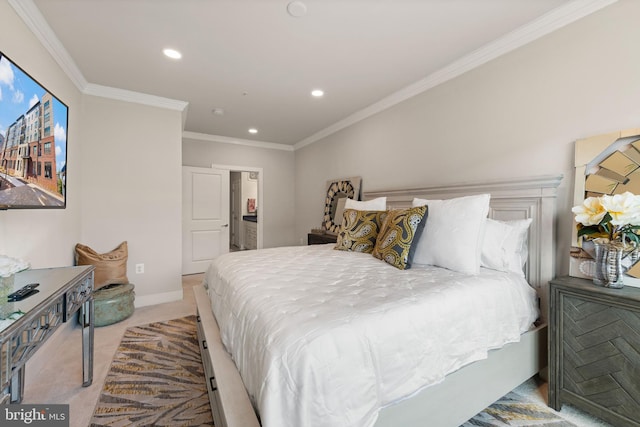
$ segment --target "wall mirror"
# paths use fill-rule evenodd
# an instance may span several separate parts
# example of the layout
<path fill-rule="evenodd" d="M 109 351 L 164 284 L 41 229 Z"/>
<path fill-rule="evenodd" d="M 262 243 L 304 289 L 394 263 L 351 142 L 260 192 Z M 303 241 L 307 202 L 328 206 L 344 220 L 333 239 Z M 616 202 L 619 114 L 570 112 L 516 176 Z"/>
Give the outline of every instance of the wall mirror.
<path fill-rule="evenodd" d="M 610 195 L 621 194 L 627 191 L 636 194 L 640 194 L 640 128 L 615 132 L 579 140 L 575 143 L 575 165 L 574 206 L 580 205 L 587 197 L 598 197 L 606 194 Z M 570 275 L 575 277 L 592 278 L 595 272 L 594 251 L 593 243 L 577 237 L 577 229 L 574 225 L 573 229 L 570 259 Z M 626 285 L 640 287 L 640 260 L 628 260 L 627 268 L 624 281 Z"/>
<path fill-rule="evenodd" d="M 337 234 L 342 223 L 342 216 L 346 199 L 349 198 L 356 200 L 360 200 L 360 189 L 361 177 L 353 177 L 344 179 L 330 180 L 327 183 L 327 191 L 325 199 L 324 214 L 322 224 L 322 229 L 328 233 Z"/>

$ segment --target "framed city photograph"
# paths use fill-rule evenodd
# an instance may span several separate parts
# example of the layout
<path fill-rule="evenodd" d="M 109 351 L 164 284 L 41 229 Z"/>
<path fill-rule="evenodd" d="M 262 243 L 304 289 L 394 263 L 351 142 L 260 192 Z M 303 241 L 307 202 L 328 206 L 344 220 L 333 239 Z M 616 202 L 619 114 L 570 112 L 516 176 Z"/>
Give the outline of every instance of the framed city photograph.
<path fill-rule="evenodd" d="M 0 51 L 0 209 L 27 208 L 66 208 L 67 153 L 68 107 Z"/>

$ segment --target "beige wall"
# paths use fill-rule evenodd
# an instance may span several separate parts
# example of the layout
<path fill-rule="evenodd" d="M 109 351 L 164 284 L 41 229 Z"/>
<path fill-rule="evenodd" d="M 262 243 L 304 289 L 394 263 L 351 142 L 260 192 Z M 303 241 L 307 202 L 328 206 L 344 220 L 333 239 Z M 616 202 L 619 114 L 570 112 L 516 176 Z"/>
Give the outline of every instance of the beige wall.
<path fill-rule="evenodd" d="M 363 179 L 363 190 L 381 190 L 514 177 L 522 177 L 562 173 L 565 177 L 559 190 L 558 272 L 567 273 L 572 216 L 570 212 L 573 175 L 573 148 L 575 140 L 597 134 L 640 126 L 640 58 L 637 54 L 640 37 L 640 1 L 622 0 L 617 3 L 459 77 L 393 107 L 302 149 L 296 151 L 296 238 L 300 238 L 319 223 L 323 209 L 324 185 L 327 179 L 360 175 Z"/>
<path fill-rule="evenodd" d="M 180 119 L 177 112 L 81 95 L 7 3 L 0 1 L 0 37 L 3 51 L 69 106 L 68 151 L 68 204 L 65 210 L 20 210 L 0 212 L 0 252 L 28 259 L 34 267 L 71 265 L 74 244 L 79 241 L 106 251 L 125 239 L 130 243 L 129 273 L 140 297 L 178 293 L 180 265 L 180 165 L 208 167 L 213 163 L 264 168 L 264 200 L 259 203 L 264 217 L 264 247 L 306 243 L 306 233 L 321 223 L 325 181 L 337 177 L 362 176 L 364 191 L 542 174 L 565 174 L 559 198 L 560 271 L 567 271 L 570 233 L 573 141 L 596 134 L 639 126 L 640 61 L 637 54 L 637 42 L 640 38 L 640 1 L 621 0 L 611 6 L 483 66 L 296 152 L 258 148 L 185 139 L 180 153 Z M 145 263 L 145 275 L 134 275 L 134 264 Z"/>
<path fill-rule="evenodd" d="M 240 166 L 263 168 L 262 181 L 264 197 L 258 201 L 260 214 L 264 222 L 263 227 L 263 248 L 292 245 L 296 243 L 294 232 L 295 217 L 294 212 L 294 151 L 258 148 L 248 146 L 197 140 L 185 138 L 183 142 L 183 166 L 209 167 L 213 164 L 219 165 Z"/>
<path fill-rule="evenodd" d="M 128 241 L 129 256 L 128 265 L 128 278 L 136 287 L 136 305 L 144 305 L 178 299 L 182 297 L 181 276 L 181 213 L 182 200 L 181 141 L 182 121 L 181 112 L 85 95 L 83 104 L 82 127 L 83 154 L 80 167 L 83 175 L 81 238 L 83 243 L 102 253 L 110 250 L 123 241 Z M 135 274 L 135 266 L 138 262 L 145 265 L 145 274 Z"/>
<path fill-rule="evenodd" d="M 0 3 L 0 50 L 67 105 L 69 109 L 69 120 L 67 132 L 68 177 L 67 182 L 67 209 L 18 210 L 0 211 L 0 254 L 23 258 L 31 263 L 32 267 L 39 268 L 73 265 L 73 249 L 80 237 L 80 227 L 81 201 L 80 194 L 82 183 L 79 161 L 83 149 L 80 135 L 81 119 L 81 94 L 25 25 L 7 2 Z M 6 129 L 7 123 L 1 123 L 2 128 Z M 4 97 L 10 95 L 3 92 Z"/>
<path fill-rule="evenodd" d="M 27 259 L 33 268 L 54 267 L 73 265 L 73 250 L 76 243 L 81 242 L 93 247 L 100 252 L 107 252 L 125 239 L 129 242 L 128 274 L 130 281 L 136 284 L 136 305 L 181 298 L 181 142 L 182 120 L 180 112 L 82 95 L 7 3 L 3 1 L 0 5 L 0 49 L 69 107 L 68 144 L 67 209 L 21 210 L 0 211 L 0 253 Z M 145 274 L 136 276 L 134 268 L 135 263 L 145 263 Z"/>

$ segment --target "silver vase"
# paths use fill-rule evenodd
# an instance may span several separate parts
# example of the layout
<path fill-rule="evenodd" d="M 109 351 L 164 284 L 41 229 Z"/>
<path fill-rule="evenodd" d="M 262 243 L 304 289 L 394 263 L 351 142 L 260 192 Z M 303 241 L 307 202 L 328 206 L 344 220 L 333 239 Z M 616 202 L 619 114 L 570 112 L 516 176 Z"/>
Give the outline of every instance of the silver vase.
<path fill-rule="evenodd" d="M 605 242 L 607 243 L 594 242 L 595 248 L 595 273 L 593 279 L 594 284 L 605 287 L 614 288 L 622 288 L 624 285 L 623 280 L 624 270 L 622 264 L 623 255 L 625 254 L 625 248 L 623 244 L 619 242 Z"/>

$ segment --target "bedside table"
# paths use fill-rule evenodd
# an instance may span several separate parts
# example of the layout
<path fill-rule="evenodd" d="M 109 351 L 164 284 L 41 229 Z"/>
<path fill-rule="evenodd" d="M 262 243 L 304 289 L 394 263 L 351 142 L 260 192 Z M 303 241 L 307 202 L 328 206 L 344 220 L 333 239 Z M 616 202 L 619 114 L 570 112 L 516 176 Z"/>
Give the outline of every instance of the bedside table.
<path fill-rule="evenodd" d="M 332 243 L 336 243 L 337 239 L 336 235 L 327 234 L 309 233 L 308 234 L 308 245 L 321 244 Z"/>
<path fill-rule="evenodd" d="M 567 403 L 617 426 L 629 426 L 640 427 L 640 288 L 626 286 L 621 289 L 612 289 L 595 286 L 590 280 L 571 277 L 562 277 L 550 281 L 549 360 L 549 406 L 557 410 Z"/>

